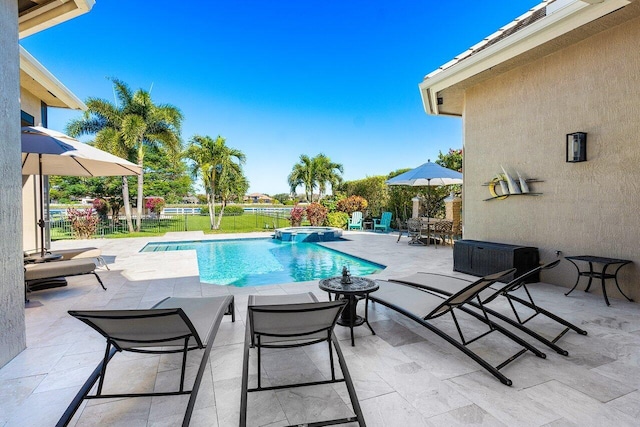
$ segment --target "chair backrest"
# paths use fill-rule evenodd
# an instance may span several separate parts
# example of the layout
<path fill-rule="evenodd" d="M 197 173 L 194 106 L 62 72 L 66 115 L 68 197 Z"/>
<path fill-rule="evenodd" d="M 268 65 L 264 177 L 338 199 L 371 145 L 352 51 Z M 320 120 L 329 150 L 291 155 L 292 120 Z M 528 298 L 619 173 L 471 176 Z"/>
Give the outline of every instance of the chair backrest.
<path fill-rule="evenodd" d="M 380 223 L 381 225 L 390 226 L 392 218 L 392 212 L 385 211 L 387 212 L 383 212 L 381 216 Z"/>
<path fill-rule="evenodd" d="M 339 316 L 346 304 L 346 299 L 337 301 L 302 303 L 271 305 L 248 305 L 250 328 L 252 336 L 260 336 L 260 344 L 277 343 L 283 343 L 289 341 L 297 341 L 302 343 L 293 345 L 306 345 L 330 339 L 331 333 Z M 293 346 L 290 344 L 274 345 L 272 346 Z"/>
<path fill-rule="evenodd" d="M 451 233 L 453 228 L 453 222 L 448 220 L 443 220 L 436 222 L 434 225 L 434 232 L 439 233 Z"/>
<path fill-rule="evenodd" d="M 69 314 L 84 322 L 109 340 L 120 350 L 124 350 L 146 347 L 185 346 L 185 338 L 189 338 L 189 347 L 204 348 L 202 339 L 198 334 L 194 326 L 185 313 L 181 308 L 168 308 L 166 309 L 115 310 L 69 311 Z"/>
<path fill-rule="evenodd" d="M 468 302 L 477 296 L 481 292 L 497 281 L 504 277 L 513 273 L 517 270 L 514 268 L 511 269 L 492 274 L 481 278 L 444 300 L 442 304 L 437 307 L 424 318 L 429 319 L 443 315 L 451 310 Z"/>
<path fill-rule="evenodd" d="M 506 284 L 498 288 L 493 294 L 486 296 L 483 295 L 482 303 L 488 303 L 495 299 L 497 296 L 506 294 L 514 291 L 521 287 L 528 279 L 537 274 L 541 271 L 551 269 L 555 267 L 559 264 L 561 259 L 556 260 L 530 270 L 519 276 L 515 278 Z"/>
<path fill-rule="evenodd" d="M 359 225 L 362 223 L 363 213 L 359 211 L 356 211 L 352 213 L 349 224 L 352 225 Z"/>
<path fill-rule="evenodd" d="M 420 218 L 409 218 L 411 219 L 407 219 L 407 228 L 409 232 L 420 232 L 422 228 L 422 222 Z"/>

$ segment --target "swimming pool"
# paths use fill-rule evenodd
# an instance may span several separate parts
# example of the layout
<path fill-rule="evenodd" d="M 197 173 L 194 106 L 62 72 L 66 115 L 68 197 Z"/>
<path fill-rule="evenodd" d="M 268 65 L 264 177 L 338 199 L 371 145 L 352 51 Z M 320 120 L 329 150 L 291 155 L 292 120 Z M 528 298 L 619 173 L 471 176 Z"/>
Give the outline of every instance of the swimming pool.
<path fill-rule="evenodd" d="M 260 239 L 237 239 L 181 242 L 160 242 L 147 244 L 140 252 L 196 250 L 201 282 L 222 285 L 230 285 L 240 287 L 295 282 L 317 280 L 341 274 L 342 268 L 346 265 L 354 276 L 371 274 L 382 270 L 386 266 L 355 257 L 312 243 L 300 242 L 294 243 L 262 238 Z"/>

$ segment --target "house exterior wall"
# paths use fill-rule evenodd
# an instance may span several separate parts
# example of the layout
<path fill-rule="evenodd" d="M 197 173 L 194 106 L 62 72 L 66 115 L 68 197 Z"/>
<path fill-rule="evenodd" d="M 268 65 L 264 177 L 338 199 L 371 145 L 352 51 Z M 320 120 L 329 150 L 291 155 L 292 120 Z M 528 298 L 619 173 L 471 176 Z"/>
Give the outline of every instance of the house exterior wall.
<path fill-rule="evenodd" d="M 548 56 L 468 89 L 465 94 L 464 129 L 464 238 L 539 246 L 543 262 L 556 259 L 556 251 L 562 251 L 562 255 L 596 255 L 634 260 L 634 264 L 622 268 L 619 276 L 621 287 L 632 299 L 640 300 L 640 224 L 637 217 L 640 205 L 640 50 L 636 42 L 640 39 L 640 17 L 600 33 Z M 541 192 L 542 196 L 511 196 L 503 200 L 482 201 L 490 196 L 485 184 L 501 171 L 501 165 L 512 175 L 517 171 L 527 177 L 545 181 L 531 184 L 532 191 Z M 587 132 L 587 162 L 565 163 L 565 134 L 577 131 Z M 544 281 L 572 287 L 576 279 L 576 269 L 566 260 L 559 267 L 543 276 Z M 620 297 L 614 286 L 608 285 L 609 296 Z"/>
<path fill-rule="evenodd" d="M 22 259 L 21 251 L 22 247 L 22 225 L 20 153 L 19 57 L 18 44 L 18 9 L 16 0 L 1 0 L 0 5 L 0 78 L 0 178 L 2 182 L 0 186 L 0 278 L 0 306 L 2 310 L 0 317 L 0 367 L 4 365 L 26 347 L 24 308 L 24 293 Z"/>
<path fill-rule="evenodd" d="M 22 183 L 22 192 L 23 210 L 22 215 L 23 251 L 33 251 L 41 247 L 40 240 L 40 234 L 37 226 L 40 198 L 38 190 L 39 188 L 39 178 L 35 176 L 23 176 Z M 41 114 L 41 100 L 37 97 L 21 87 L 20 94 L 20 109 L 33 116 L 35 125 L 39 125 L 42 121 Z"/>

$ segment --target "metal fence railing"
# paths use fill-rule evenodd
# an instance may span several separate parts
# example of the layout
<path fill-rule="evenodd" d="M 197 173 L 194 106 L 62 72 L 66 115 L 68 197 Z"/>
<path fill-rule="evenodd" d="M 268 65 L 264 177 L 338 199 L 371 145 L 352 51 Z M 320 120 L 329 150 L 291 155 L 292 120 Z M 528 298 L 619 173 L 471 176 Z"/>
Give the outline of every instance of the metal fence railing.
<path fill-rule="evenodd" d="M 219 232 L 239 232 L 267 230 L 289 226 L 289 211 L 285 209 L 253 209 L 240 214 L 225 214 L 221 220 Z M 156 233 L 191 231 L 210 231 L 210 221 L 208 215 L 185 214 L 176 214 L 162 215 L 154 217 L 148 216 L 142 218 L 140 228 L 142 233 Z M 99 222 L 93 237 L 112 237 L 129 234 L 126 218 L 122 216 L 116 219 L 110 218 Z M 51 240 L 74 239 L 71 222 L 65 218 L 60 218 L 49 222 Z M 132 217 L 135 229 L 138 222 L 137 217 Z"/>

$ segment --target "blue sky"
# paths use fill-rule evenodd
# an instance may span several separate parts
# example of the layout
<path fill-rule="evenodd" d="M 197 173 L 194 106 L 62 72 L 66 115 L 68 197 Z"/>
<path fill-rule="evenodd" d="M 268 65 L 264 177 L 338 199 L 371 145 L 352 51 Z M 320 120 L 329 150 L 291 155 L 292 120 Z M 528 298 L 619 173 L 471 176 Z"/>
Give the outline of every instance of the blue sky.
<path fill-rule="evenodd" d="M 147 2 L 115 0 L 97 0 L 92 12 L 22 40 L 21 44 L 83 101 L 90 96 L 113 100 L 112 86 L 107 77 L 118 77 L 134 89 L 150 89 L 155 104 L 169 103 L 183 110 L 183 138 L 186 143 L 194 134 L 226 137 L 227 144 L 247 154 L 245 172 L 250 181 L 250 192 L 278 193 L 288 192 L 287 177 L 302 153 L 312 156 L 323 153 L 344 166 L 344 179 L 350 180 L 385 174 L 400 168 L 415 167 L 451 148 L 462 148 L 461 119 L 427 116 L 422 107 L 418 85 L 425 75 L 541 2 L 537 0 L 485 1 L 464 0 L 452 2 L 430 0 L 370 1 L 354 0 L 266 0 L 202 1 L 195 10 L 174 1 Z M 81 113 L 50 108 L 49 128 L 64 131 L 67 121 Z"/>

